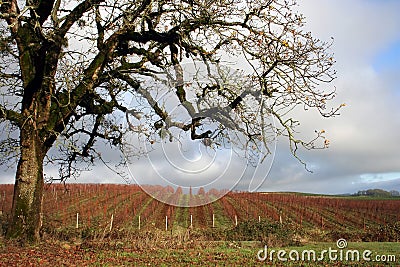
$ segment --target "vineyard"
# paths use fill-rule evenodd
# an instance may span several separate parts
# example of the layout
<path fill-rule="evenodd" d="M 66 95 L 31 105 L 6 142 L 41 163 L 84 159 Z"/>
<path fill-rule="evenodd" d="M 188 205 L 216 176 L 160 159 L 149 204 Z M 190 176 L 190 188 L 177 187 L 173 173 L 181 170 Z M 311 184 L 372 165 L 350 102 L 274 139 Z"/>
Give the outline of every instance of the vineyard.
<path fill-rule="evenodd" d="M 73 228 L 107 230 L 117 229 L 134 230 L 149 230 L 157 228 L 163 230 L 171 230 L 179 228 L 208 229 L 226 229 L 247 221 L 279 223 L 290 224 L 303 229 L 318 229 L 322 231 L 334 231 L 338 232 L 375 230 L 382 226 L 394 224 L 400 220 L 400 202 L 399 198 L 387 199 L 376 199 L 357 197 L 346 197 L 308 195 L 293 193 L 251 193 L 239 192 L 229 193 L 218 200 L 206 205 L 186 208 L 168 205 L 158 201 L 149 196 L 138 185 L 82 184 L 47 184 L 44 198 L 43 223 L 44 228 L 59 229 Z M 201 190 L 195 193 L 184 194 L 179 187 L 176 191 L 170 188 L 158 188 L 165 198 L 174 203 L 191 206 L 218 198 L 219 191 L 215 190 L 208 192 Z M 0 212 L 4 220 L 10 214 L 13 190 L 13 185 L 0 185 Z"/>

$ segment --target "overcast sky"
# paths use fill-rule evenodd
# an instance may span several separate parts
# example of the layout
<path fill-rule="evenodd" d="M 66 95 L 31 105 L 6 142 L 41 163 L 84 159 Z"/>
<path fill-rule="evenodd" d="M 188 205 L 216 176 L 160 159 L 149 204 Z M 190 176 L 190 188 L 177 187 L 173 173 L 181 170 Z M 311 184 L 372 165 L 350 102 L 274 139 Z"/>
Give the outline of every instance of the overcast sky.
<path fill-rule="evenodd" d="M 261 169 L 246 169 L 246 163 L 236 159 L 230 152 L 208 150 L 198 143 L 194 146 L 190 145 L 183 149 L 187 166 L 179 166 L 180 172 L 174 172 L 177 168 L 171 168 L 180 156 L 176 149 L 165 147 L 136 162 L 130 168 L 132 173 L 139 182 L 174 183 L 181 185 L 203 186 L 209 184 L 213 187 L 214 178 L 219 177 L 220 184 L 230 188 L 239 182 L 239 189 L 256 189 L 266 177 L 258 191 L 297 191 L 317 193 L 351 193 L 362 189 L 377 188 L 400 190 L 400 100 L 400 17 L 397 12 L 400 8 L 400 1 L 364 0 L 301 0 L 298 7 L 306 17 L 307 27 L 318 38 L 329 41 L 334 36 L 333 50 L 337 63 L 338 78 L 329 87 L 336 87 L 338 96 L 335 100 L 336 104 L 347 103 L 339 118 L 321 119 L 316 113 L 308 113 L 299 118 L 302 124 L 300 130 L 309 137 L 316 130 L 324 129 L 331 144 L 329 149 L 316 151 L 302 151 L 300 155 L 313 173 L 307 172 L 302 164 L 290 155 L 287 143 L 283 139 L 278 141 L 274 158 L 268 159 Z M 88 182 L 125 183 L 122 179 L 109 171 L 99 163 L 91 172 L 83 173 L 80 179 L 72 182 Z M 14 183 L 14 172 L 5 172 L 0 182 L 5 183 Z M 55 169 L 48 170 L 52 175 L 56 175 Z M 168 177 L 175 177 L 175 181 L 168 181 Z M 199 155 L 203 159 L 197 162 Z M 200 173 L 207 168 L 207 173 Z"/>
<path fill-rule="evenodd" d="M 265 182 L 262 188 L 266 190 L 280 190 L 332 193 L 346 193 L 368 188 L 400 189 L 400 104 L 400 18 L 397 11 L 400 10 L 400 1 L 358 0 L 301 0 L 300 7 L 307 20 L 307 28 L 323 40 L 327 40 L 332 35 L 335 39 L 333 49 L 337 63 L 338 78 L 334 83 L 338 92 L 337 102 L 347 104 L 340 117 L 324 120 L 310 115 L 303 123 L 305 129 L 319 126 L 327 131 L 327 135 L 331 142 L 331 147 L 327 150 L 302 154 L 314 172 L 311 174 L 306 172 L 285 152 L 284 145 L 279 145 L 278 153 L 270 174 L 270 178 Z"/>

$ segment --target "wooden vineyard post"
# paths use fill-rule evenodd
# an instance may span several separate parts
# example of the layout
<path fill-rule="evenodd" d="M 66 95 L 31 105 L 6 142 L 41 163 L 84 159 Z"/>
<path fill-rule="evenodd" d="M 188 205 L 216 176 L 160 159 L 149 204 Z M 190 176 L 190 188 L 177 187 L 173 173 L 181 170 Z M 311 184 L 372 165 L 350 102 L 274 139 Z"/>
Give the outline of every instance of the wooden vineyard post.
<path fill-rule="evenodd" d="M 3 191 L 2 204 L 0 212 L 0 215 L 2 215 L 4 211 L 5 201 L 6 194 L 5 191 Z"/>
<path fill-rule="evenodd" d="M 279 214 L 279 221 L 281 225 L 283 223 L 282 218 L 281 214 L 280 216 Z"/>
<path fill-rule="evenodd" d="M 212 217 L 212 226 L 214 229 L 215 225 L 215 215 L 213 212 Z"/>
<path fill-rule="evenodd" d="M 238 224 L 237 215 L 235 215 L 235 226 L 239 225 Z"/>
<path fill-rule="evenodd" d="M 258 221 L 260 224 L 261 220 L 261 217 L 259 215 L 258 217 Z"/>
<path fill-rule="evenodd" d="M 190 228 L 193 228 L 193 217 L 191 213 L 190 218 Z"/>
<path fill-rule="evenodd" d="M 165 219 L 165 230 L 168 231 L 168 216 L 166 216 Z"/>
<path fill-rule="evenodd" d="M 80 228 L 79 227 L 79 213 L 76 213 L 76 229 Z"/>
<path fill-rule="evenodd" d="M 112 230 L 114 217 L 112 213 L 111 217 L 110 226 L 109 231 L 110 229 L 110 233 Z"/>
<path fill-rule="evenodd" d="M 141 226 L 141 217 L 139 214 L 138 219 L 138 230 L 140 230 Z"/>

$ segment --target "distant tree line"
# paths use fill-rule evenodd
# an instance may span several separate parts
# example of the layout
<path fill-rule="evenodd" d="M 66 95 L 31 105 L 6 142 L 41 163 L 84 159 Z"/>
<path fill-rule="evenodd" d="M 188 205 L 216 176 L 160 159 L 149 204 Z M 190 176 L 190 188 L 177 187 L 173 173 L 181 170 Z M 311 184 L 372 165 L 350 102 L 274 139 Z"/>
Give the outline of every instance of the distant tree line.
<path fill-rule="evenodd" d="M 361 190 L 359 191 L 355 194 L 353 195 L 360 196 L 365 196 L 382 197 L 398 197 L 400 196 L 400 192 L 396 190 L 387 191 L 380 189 L 370 189 L 366 190 Z"/>

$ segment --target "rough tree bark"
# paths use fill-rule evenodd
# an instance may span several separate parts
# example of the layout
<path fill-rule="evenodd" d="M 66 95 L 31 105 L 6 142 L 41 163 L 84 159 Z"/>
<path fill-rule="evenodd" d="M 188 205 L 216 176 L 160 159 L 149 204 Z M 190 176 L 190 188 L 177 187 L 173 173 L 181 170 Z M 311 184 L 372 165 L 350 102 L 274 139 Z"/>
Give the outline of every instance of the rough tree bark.
<path fill-rule="evenodd" d="M 12 210 L 11 223 L 7 233 L 8 237 L 17 238 L 22 242 L 35 243 L 40 240 L 40 230 L 42 222 L 42 207 L 44 180 L 43 169 L 44 159 L 55 138 L 50 138 L 47 130 L 48 120 L 50 112 L 50 98 L 46 96 L 46 92 L 52 91 L 51 83 L 40 78 L 41 75 L 37 73 L 38 68 L 36 68 L 25 87 L 35 92 L 32 96 L 26 96 L 22 104 L 23 123 L 20 127 L 20 156 L 16 174 Z M 25 58 L 26 62 L 29 59 Z"/>
<path fill-rule="evenodd" d="M 43 174 L 43 161 L 46 151 L 44 150 L 37 130 L 31 122 L 31 125 L 25 126 L 21 133 L 21 154 L 17 169 L 14 191 L 12 214 L 12 219 L 11 224 L 8 230 L 7 235 L 12 238 L 21 237 L 28 240 L 20 240 L 34 243 L 40 240 L 39 232 L 42 220 L 42 210 L 43 188 L 44 183 Z"/>

